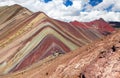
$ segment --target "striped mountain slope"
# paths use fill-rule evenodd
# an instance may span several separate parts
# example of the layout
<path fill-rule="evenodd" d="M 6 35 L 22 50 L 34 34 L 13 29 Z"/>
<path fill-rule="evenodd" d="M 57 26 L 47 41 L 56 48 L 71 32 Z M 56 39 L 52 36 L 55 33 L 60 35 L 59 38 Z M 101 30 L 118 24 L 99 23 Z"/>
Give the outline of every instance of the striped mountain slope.
<path fill-rule="evenodd" d="M 88 28 L 88 29 L 73 25 L 73 24 L 57 20 L 51 18 L 42 12 L 38 12 L 34 13 L 30 12 L 29 10 L 18 5 L 12 5 L 14 6 L 4 7 L 0 7 L 0 20 L 2 20 L 0 23 L 0 74 L 6 74 L 14 72 L 19 70 L 28 68 L 34 64 L 40 61 L 46 57 L 51 56 L 58 56 L 59 54 L 63 54 L 74 50 L 85 45 L 103 37 L 105 36 L 95 28 Z M 47 59 L 48 62 L 50 60 L 54 58 L 49 58 L 49 60 Z"/>
<path fill-rule="evenodd" d="M 34 64 L 28 68 L 24 70 L 19 71 L 2 76 L 0 76 L 0 78 L 119 78 L 120 76 L 120 57 L 119 59 L 120 55 L 120 30 L 113 33 L 113 34 L 108 36 L 101 40 L 98 40 L 92 43 L 93 44 L 86 45 L 74 51 L 68 53 L 64 55 L 63 55 L 51 60 L 51 61 L 46 62 L 43 64 L 40 62 Z"/>

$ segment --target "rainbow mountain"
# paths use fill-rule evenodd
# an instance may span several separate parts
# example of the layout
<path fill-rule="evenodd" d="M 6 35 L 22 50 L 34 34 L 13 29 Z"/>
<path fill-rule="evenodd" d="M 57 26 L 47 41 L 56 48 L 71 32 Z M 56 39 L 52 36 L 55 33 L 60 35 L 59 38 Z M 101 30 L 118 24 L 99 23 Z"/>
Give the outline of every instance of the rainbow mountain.
<path fill-rule="evenodd" d="M 25 8 L 21 6 L 16 4 L 16 5 L 0 7 L 0 75 L 2 75 L 15 72 L 17 71 L 26 69 L 30 67 L 36 63 L 40 62 L 41 66 L 44 63 L 54 59 L 60 55 L 62 55 L 71 51 L 73 51 L 83 46 L 93 42 L 96 40 L 101 39 L 114 31 L 114 28 L 113 28 L 106 22 L 102 19 L 97 20 L 90 22 L 80 22 L 76 21 L 70 22 L 66 22 L 54 19 L 48 16 L 44 13 L 42 12 L 38 12 L 34 13 Z"/>

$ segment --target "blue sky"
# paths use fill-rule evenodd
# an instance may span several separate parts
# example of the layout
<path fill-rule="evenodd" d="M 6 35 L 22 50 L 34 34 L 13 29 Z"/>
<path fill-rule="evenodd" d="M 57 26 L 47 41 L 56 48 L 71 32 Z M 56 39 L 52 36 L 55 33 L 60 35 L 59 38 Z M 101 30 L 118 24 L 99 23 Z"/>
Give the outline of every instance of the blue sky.
<path fill-rule="evenodd" d="M 9 5 L 18 4 L 22 6 L 27 8 L 32 11 L 35 12 L 41 11 L 45 13 L 49 16 L 53 18 L 58 19 L 64 21 L 72 21 L 76 20 L 81 21 L 91 21 L 97 19 L 102 18 L 107 21 L 120 21 L 120 0 L 0 0 L 0 6 Z"/>
<path fill-rule="evenodd" d="M 44 0 L 45 3 L 48 3 L 49 2 L 53 0 Z"/>
<path fill-rule="evenodd" d="M 93 6 L 95 6 L 102 2 L 104 0 L 90 0 L 89 4 Z"/>

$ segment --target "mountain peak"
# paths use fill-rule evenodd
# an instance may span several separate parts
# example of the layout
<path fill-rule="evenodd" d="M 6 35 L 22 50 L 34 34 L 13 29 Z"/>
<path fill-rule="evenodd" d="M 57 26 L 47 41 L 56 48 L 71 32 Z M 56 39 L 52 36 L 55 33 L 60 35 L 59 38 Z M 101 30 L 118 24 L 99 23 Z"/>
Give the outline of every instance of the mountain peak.
<path fill-rule="evenodd" d="M 103 18 L 99 18 L 98 20 L 105 21 Z"/>
<path fill-rule="evenodd" d="M 18 4 L 15 4 L 11 6 L 17 6 L 22 7 L 22 6 Z"/>
<path fill-rule="evenodd" d="M 2 24 L 10 20 L 11 19 L 16 17 L 17 19 L 20 18 L 25 18 L 25 17 L 30 15 L 33 13 L 31 11 L 25 8 L 20 5 L 16 4 L 10 6 L 6 6 L 0 7 L 0 24 Z"/>

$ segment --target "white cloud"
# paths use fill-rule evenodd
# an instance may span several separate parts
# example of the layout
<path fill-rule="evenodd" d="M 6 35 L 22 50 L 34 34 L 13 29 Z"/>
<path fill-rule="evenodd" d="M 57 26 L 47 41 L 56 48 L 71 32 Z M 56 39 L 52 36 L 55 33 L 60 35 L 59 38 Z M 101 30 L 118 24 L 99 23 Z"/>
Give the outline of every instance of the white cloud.
<path fill-rule="evenodd" d="M 111 10 L 114 11 L 120 11 L 120 3 L 119 5 L 120 1 L 120 0 L 108 0 L 110 1 L 106 0 L 102 0 L 104 1 L 102 2 L 98 5 L 93 8 L 95 10 L 103 10 L 111 6 L 112 4 L 113 6 Z"/>
<path fill-rule="evenodd" d="M 120 13 L 118 12 L 114 13 L 116 12 L 112 12 L 100 11 L 93 11 L 89 12 L 85 12 L 87 13 L 83 12 L 82 12 L 80 17 L 84 17 L 79 19 L 81 22 L 83 20 L 90 21 L 101 18 L 105 19 L 107 21 L 120 21 Z"/>
<path fill-rule="evenodd" d="M 113 12 L 116 11 L 120 11 L 120 4 L 119 6 L 120 0 L 104 0 L 99 4 L 97 6 L 93 7 L 89 4 L 88 5 L 89 0 L 71 0 L 73 1 L 73 5 L 71 6 L 66 7 L 63 3 L 63 0 L 53 0 L 47 3 L 42 2 L 44 1 L 36 0 L 0 0 L 0 6 L 7 5 L 19 4 L 25 7 L 26 7 L 34 12 L 41 11 L 45 12 L 47 15 L 53 18 L 61 20 L 70 21 L 78 20 L 81 21 L 89 21 L 101 18 L 103 18 L 107 21 L 120 21 L 120 12 Z M 108 12 L 103 10 L 106 8 L 107 8 L 112 4 L 114 4 L 114 7 L 111 8 L 112 12 Z M 86 10 L 86 12 L 80 12 L 84 7 Z M 83 6 L 86 5 L 86 7 Z"/>

